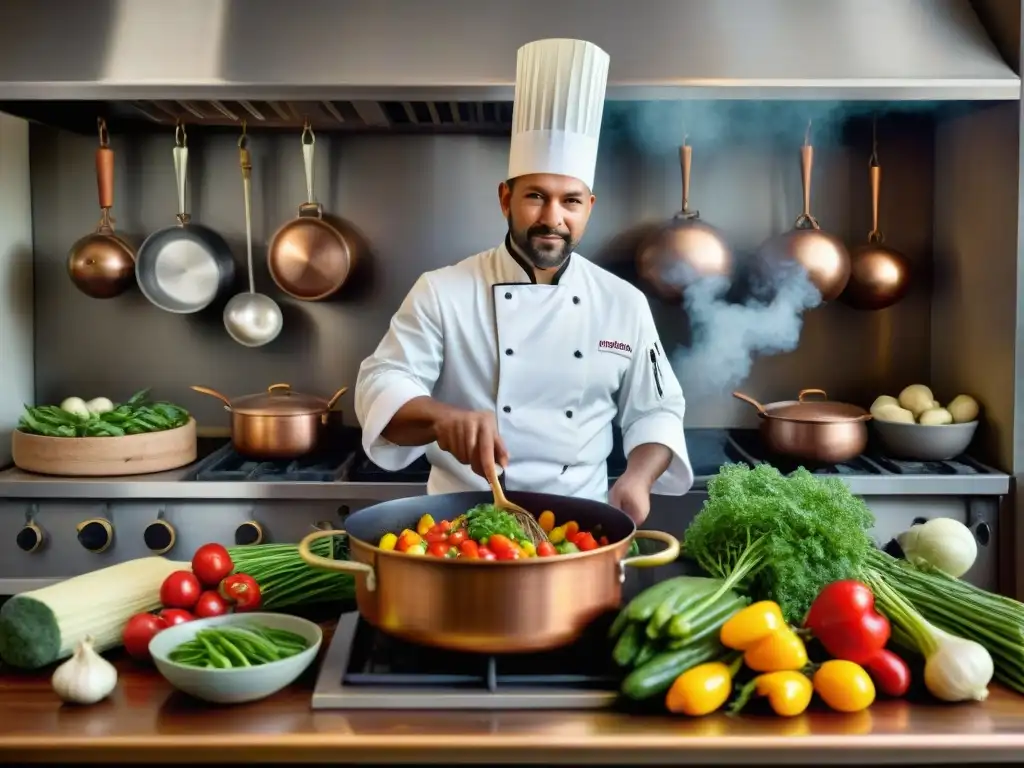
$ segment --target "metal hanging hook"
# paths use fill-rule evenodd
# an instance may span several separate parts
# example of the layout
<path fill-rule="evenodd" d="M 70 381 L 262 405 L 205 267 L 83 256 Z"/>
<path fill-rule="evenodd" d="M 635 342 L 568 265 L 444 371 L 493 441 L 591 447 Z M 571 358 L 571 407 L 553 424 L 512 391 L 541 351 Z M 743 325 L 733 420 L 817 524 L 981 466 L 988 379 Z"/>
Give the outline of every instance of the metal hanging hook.
<path fill-rule="evenodd" d="M 315 144 L 315 135 L 311 127 L 310 121 L 306 118 L 304 122 L 302 137 L 302 143 L 305 144 L 311 145 Z"/>
<path fill-rule="evenodd" d="M 176 146 L 183 148 L 187 146 L 187 136 L 185 127 L 183 122 L 179 119 L 176 124 L 175 137 Z"/>
<path fill-rule="evenodd" d="M 97 120 L 98 132 L 99 136 L 100 146 L 105 148 L 109 146 L 109 138 L 107 126 L 104 118 L 100 117 Z"/>
<path fill-rule="evenodd" d="M 871 167 L 875 167 L 879 165 L 878 154 L 877 131 L 877 114 L 873 116 L 872 127 L 872 152 L 869 163 Z"/>
<path fill-rule="evenodd" d="M 242 119 L 241 123 L 242 127 L 242 132 L 237 144 L 240 149 L 246 149 L 248 144 L 247 129 L 247 123 L 245 119 Z"/>

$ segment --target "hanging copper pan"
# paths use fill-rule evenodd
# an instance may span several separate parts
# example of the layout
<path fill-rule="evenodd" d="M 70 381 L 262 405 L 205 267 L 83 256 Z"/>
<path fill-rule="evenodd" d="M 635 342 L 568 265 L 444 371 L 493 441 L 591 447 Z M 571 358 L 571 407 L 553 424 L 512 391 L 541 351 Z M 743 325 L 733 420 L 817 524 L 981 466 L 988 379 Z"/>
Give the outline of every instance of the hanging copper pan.
<path fill-rule="evenodd" d="M 770 239 L 761 246 L 761 258 L 769 265 L 790 260 L 798 262 L 806 271 L 811 281 L 820 292 L 824 301 L 831 301 L 839 297 L 848 282 L 850 274 L 850 259 L 845 245 L 836 237 L 822 230 L 818 222 L 810 211 L 810 199 L 814 149 L 806 138 L 801 151 L 803 194 L 803 211 L 790 231 Z"/>
<path fill-rule="evenodd" d="M 99 143 L 95 158 L 99 203 L 101 210 L 101 218 L 96 230 L 75 242 L 70 251 L 67 264 L 69 276 L 80 291 L 93 298 L 104 299 L 116 297 L 129 288 L 135 279 L 135 250 L 114 231 L 111 213 L 114 194 L 114 152 L 109 146 L 109 139 L 105 120 L 98 118 Z"/>
<path fill-rule="evenodd" d="M 881 170 L 875 145 L 870 160 L 870 174 L 872 205 L 872 229 L 868 237 L 868 242 L 855 248 L 851 253 L 851 270 L 850 279 L 841 297 L 842 301 L 855 309 L 864 310 L 881 310 L 898 303 L 909 291 L 912 265 L 904 254 L 884 245 L 884 235 L 878 227 Z"/>
<path fill-rule="evenodd" d="M 683 287 L 702 277 L 717 276 L 728 278 L 732 275 L 733 260 L 731 251 L 723 236 L 715 228 L 701 220 L 699 211 L 689 209 L 689 193 L 692 158 L 692 147 L 684 143 L 680 150 L 683 189 L 682 208 L 673 218 L 644 241 L 637 256 L 638 273 L 663 299 L 680 300 Z"/>
<path fill-rule="evenodd" d="M 324 219 L 322 205 L 313 197 L 315 136 L 307 120 L 303 130 L 302 145 L 307 195 L 307 202 L 300 206 L 297 217 L 281 227 L 272 238 L 268 253 L 268 266 L 273 280 L 282 291 L 296 299 L 314 301 L 329 297 L 342 287 L 351 271 L 356 250 L 353 243 L 333 225 Z"/>

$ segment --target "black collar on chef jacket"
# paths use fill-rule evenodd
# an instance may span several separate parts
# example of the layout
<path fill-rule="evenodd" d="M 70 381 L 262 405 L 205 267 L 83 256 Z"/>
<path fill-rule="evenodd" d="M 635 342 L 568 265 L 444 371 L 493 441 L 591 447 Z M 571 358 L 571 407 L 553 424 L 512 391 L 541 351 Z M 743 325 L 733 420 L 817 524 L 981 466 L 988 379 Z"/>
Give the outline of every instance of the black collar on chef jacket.
<path fill-rule="evenodd" d="M 530 283 L 537 284 L 536 276 L 533 268 L 519 253 L 512 242 L 510 233 L 507 233 L 504 244 L 507 251 L 510 255 L 523 270 L 529 279 Z M 557 286 L 561 278 L 567 269 L 573 256 L 570 254 L 559 268 L 553 277 L 551 285 Z"/>

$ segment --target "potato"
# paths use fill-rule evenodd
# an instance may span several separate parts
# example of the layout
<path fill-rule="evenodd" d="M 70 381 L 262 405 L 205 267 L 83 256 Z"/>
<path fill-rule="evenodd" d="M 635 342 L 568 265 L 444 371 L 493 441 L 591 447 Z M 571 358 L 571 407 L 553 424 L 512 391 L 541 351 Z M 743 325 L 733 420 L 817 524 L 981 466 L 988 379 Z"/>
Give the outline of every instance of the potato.
<path fill-rule="evenodd" d="M 977 419 L 979 414 L 980 409 L 979 405 L 975 399 L 968 395 L 962 394 L 955 397 L 949 404 L 946 409 L 951 415 L 954 423 L 964 423 L 971 422 Z"/>
<path fill-rule="evenodd" d="M 880 421 L 906 423 L 913 424 L 915 420 L 912 412 L 897 405 L 889 404 L 884 404 L 876 409 L 872 409 L 872 416 Z"/>
<path fill-rule="evenodd" d="M 869 409 L 873 416 L 877 408 L 887 405 L 893 405 L 899 407 L 899 403 L 897 399 L 888 395 L 882 395 L 877 397 Z"/>
<path fill-rule="evenodd" d="M 934 398 L 932 391 L 927 386 L 920 384 L 914 384 L 903 389 L 898 398 L 899 405 L 903 408 L 912 412 L 916 419 L 924 412 L 933 408 Z"/>
<path fill-rule="evenodd" d="M 922 413 L 919 418 L 919 424 L 928 426 L 945 425 L 953 423 L 953 418 L 950 412 L 943 408 L 933 408 Z"/>

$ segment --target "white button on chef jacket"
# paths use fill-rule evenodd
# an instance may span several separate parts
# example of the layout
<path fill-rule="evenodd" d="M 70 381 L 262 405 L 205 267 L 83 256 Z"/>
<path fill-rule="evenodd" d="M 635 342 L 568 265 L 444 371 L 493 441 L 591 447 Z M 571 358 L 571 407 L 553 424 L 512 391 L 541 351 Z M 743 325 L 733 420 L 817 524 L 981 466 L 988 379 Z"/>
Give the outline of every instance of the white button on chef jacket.
<path fill-rule="evenodd" d="M 434 443 L 424 447 L 401 447 L 389 442 L 380 435 L 397 411 L 412 398 L 426 395 L 458 408 L 493 411 L 510 457 L 504 484 L 507 489 L 548 493 L 607 501 L 608 492 L 607 459 L 611 451 L 613 419 L 622 427 L 625 453 L 646 442 L 666 445 L 674 454 L 670 467 L 655 484 L 653 493 L 681 496 L 691 488 L 694 479 L 683 432 L 685 400 L 680 386 L 664 354 L 647 300 L 638 289 L 575 253 L 554 285 L 538 285 L 503 245 L 421 276 L 404 301 L 375 352 L 361 364 L 355 389 L 355 409 L 363 431 L 363 448 L 371 460 L 385 470 L 398 471 L 425 454 L 432 466 L 427 489 L 430 494 L 488 489 L 487 482 Z"/>

